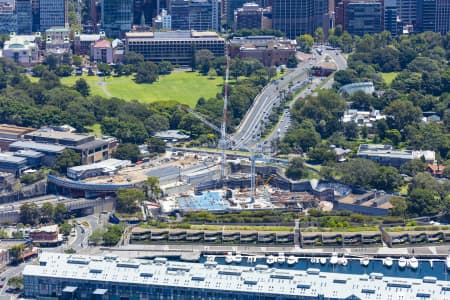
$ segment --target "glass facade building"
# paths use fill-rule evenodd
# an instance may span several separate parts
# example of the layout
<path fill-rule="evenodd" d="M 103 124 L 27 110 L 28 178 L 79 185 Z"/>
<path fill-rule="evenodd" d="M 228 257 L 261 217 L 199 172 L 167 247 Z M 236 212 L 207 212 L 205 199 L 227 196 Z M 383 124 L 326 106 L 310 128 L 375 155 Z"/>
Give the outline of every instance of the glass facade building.
<path fill-rule="evenodd" d="M 39 30 L 42 32 L 52 27 L 65 27 L 68 23 L 68 0 L 39 0 Z"/>
<path fill-rule="evenodd" d="M 215 31 L 218 29 L 218 0 L 173 0 L 171 4 L 172 30 L 189 30 L 206 31 L 210 30 Z"/>
<path fill-rule="evenodd" d="M 273 0 L 272 12 L 273 28 L 286 33 L 287 37 L 293 39 L 302 34 L 313 34 L 318 27 L 322 27 L 326 33 L 328 29 L 328 0 Z"/>
<path fill-rule="evenodd" d="M 346 7 L 347 13 L 346 23 L 343 28 L 348 31 L 352 35 L 360 35 L 378 33 L 383 30 L 382 22 L 383 18 L 382 9 L 382 3 L 377 1 L 370 1 L 365 2 L 349 2 Z"/>
<path fill-rule="evenodd" d="M 0 33 L 3 34 L 8 34 L 17 30 L 17 26 L 15 8 L 15 1 L 13 0 L 9 0 L 1 2 L 0 3 Z"/>
<path fill-rule="evenodd" d="M 30 0 L 16 0 L 16 4 L 17 26 L 17 34 L 31 34 L 32 32 L 33 19 L 32 10 L 32 1 Z"/>
<path fill-rule="evenodd" d="M 102 4 L 101 6 L 102 10 L 101 15 L 102 18 L 101 23 L 102 28 L 108 37 L 115 38 L 123 37 L 124 33 L 130 30 L 132 26 L 133 20 L 133 0 L 102 0 Z"/>

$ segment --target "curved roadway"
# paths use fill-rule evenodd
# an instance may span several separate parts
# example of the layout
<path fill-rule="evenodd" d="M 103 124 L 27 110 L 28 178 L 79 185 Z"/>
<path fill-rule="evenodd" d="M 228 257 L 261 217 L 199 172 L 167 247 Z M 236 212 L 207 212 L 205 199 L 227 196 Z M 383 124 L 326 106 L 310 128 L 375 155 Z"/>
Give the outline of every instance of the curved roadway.
<path fill-rule="evenodd" d="M 254 102 L 236 131 L 231 138 L 234 142 L 233 149 L 240 149 L 244 150 L 259 148 L 265 152 L 271 152 L 271 143 L 278 138 L 282 138 L 289 128 L 290 122 L 290 114 L 289 109 L 285 109 L 281 117 L 271 133 L 264 139 L 260 138 L 262 122 L 271 114 L 273 106 L 280 100 L 280 95 L 283 91 L 287 93 L 289 89 L 289 82 L 292 82 L 294 88 L 308 79 L 308 71 L 312 66 L 322 62 L 325 57 L 329 56 L 336 65 L 338 70 L 344 69 L 348 66 L 345 59 L 337 50 L 324 50 L 321 56 L 316 54 L 316 58 L 311 61 L 305 61 L 301 63 L 298 68 L 278 80 L 269 83 L 256 98 Z M 309 94 L 314 92 L 324 79 L 315 78 L 309 87 L 296 96 L 294 100 L 290 102 L 289 107 L 292 107 L 296 99 L 307 96 Z M 332 77 L 320 88 L 330 88 L 333 83 Z"/>

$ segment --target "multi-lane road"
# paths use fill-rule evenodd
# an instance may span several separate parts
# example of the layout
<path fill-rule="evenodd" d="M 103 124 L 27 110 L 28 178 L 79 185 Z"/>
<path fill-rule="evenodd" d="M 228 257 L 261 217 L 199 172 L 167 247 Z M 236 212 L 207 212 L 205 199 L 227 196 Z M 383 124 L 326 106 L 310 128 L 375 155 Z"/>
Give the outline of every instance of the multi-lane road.
<path fill-rule="evenodd" d="M 246 114 L 243 120 L 235 133 L 233 134 L 232 139 L 235 142 L 232 149 L 247 149 L 255 146 L 257 137 L 261 135 L 262 122 L 270 116 L 273 106 L 281 100 L 281 94 L 288 92 L 290 81 L 294 85 L 307 79 L 309 66 L 306 62 L 294 70 L 277 80 L 269 83 L 255 99 L 251 107 Z"/>
<path fill-rule="evenodd" d="M 348 66 L 345 59 L 337 50 L 324 50 L 322 55 L 313 56 L 312 60 L 305 60 L 293 71 L 281 78 L 268 84 L 257 97 L 238 128 L 231 138 L 234 142 L 233 149 L 240 149 L 244 150 L 249 149 L 264 150 L 264 152 L 270 152 L 272 141 L 283 137 L 290 125 L 290 114 L 289 109 L 294 104 L 296 99 L 303 97 L 314 92 L 324 79 L 314 79 L 306 89 L 296 96 L 295 100 L 290 102 L 289 107 L 284 110 L 282 115 L 270 134 L 261 140 L 261 133 L 264 121 L 266 122 L 273 109 L 281 99 L 281 94 L 289 91 L 289 85 L 292 84 L 292 89 L 308 80 L 308 70 L 313 66 L 323 61 L 324 58 L 328 56 L 336 65 L 338 70 L 344 69 Z M 328 81 L 323 84 L 322 88 L 331 88 L 333 81 L 330 77 Z"/>

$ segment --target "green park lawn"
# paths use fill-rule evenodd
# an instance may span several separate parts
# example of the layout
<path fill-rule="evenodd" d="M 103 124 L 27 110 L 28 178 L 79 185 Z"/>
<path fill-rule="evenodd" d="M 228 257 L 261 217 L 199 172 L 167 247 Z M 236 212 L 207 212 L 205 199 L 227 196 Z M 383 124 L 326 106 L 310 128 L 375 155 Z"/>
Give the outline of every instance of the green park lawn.
<path fill-rule="evenodd" d="M 211 78 L 208 76 L 203 76 L 196 72 L 173 72 L 172 74 L 159 77 L 158 81 L 151 84 L 139 84 L 135 83 L 132 76 L 115 77 L 111 76 L 100 78 L 96 76 L 72 76 L 61 78 L 62 85 L 73 86 L 76 80 L 80 78 L 84 78 L 90 86 L 92 95 L 99 95 L 105 97 L 115 97 L 127 100 L 137 100 L 141 102 L 147 103 L 172 100 L 194 107 L 198 99 L 202 97 L 206 99 L 217 96 L 215 95 L 221 92 L 223 81 L 222 77 L 217 77 Z M 31 77 L 32 82 L 39 79 Z M 100 80 L 103 80 L 103 88 Z"/>
<path fill-rule="evenodd" d="M 390 86 L 393 80 L 397 77 L 398 73 L 399 72 L 391 72 L 387 73 L 381 73 L 381 76 L 385 83 L 389 86 Z"/>

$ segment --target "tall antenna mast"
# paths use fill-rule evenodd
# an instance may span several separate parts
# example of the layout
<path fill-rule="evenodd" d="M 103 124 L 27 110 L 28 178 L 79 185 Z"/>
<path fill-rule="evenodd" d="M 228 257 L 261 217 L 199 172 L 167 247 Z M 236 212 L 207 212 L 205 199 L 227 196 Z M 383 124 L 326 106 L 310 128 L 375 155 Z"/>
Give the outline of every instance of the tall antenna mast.
<path fill-rule="evenodd" d="M 221 128 L 221 138 L 219 142 L 221 147 L 222 152 L 221 155 L 222 155 L 221 162 L 221 179 L 224 179 L 226 176 L 226 150 L 227 146 L 226 135 L 227 108 L 228 98 L 229 71 L 230 65 L 230 59 L 228 53 L 228 48 L 226 51 L 226 69 L 225 80 L 224 95 L 223 114 Z"/>

